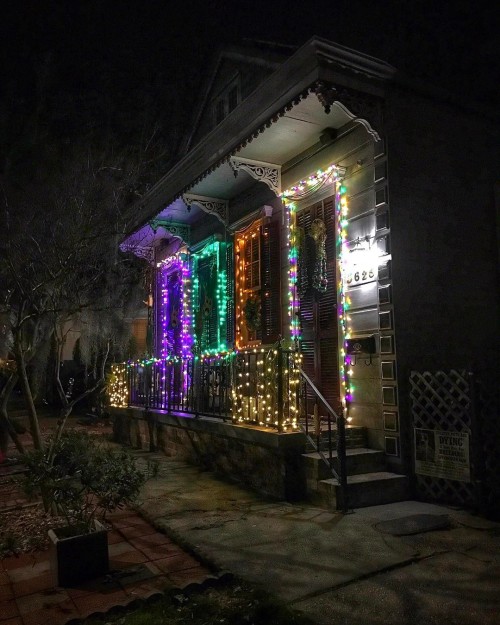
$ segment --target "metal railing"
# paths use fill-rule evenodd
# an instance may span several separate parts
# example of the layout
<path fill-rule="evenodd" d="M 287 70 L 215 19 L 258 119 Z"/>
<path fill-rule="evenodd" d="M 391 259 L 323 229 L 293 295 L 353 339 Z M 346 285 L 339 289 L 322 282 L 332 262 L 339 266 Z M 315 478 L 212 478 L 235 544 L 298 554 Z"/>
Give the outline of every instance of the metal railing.
<path fill-rule="evenodd" d="M 148 411 L 152 409 L 229 419 L 242 423 L 262 425 L 275 428 L 280 432 L 301 428 L 309 442 L 328 466 L 341 488 L 341 508 L 345 513 L 348 507 L 346 453 L 346 420 L 342 414 L 338 415 L 310 378 L 301 368 L 296 352 L 283 349 L 279 344 L 267 350 L 261 349 L 237 353 L 228 358 L 192 358 L 170 361 L 166 359 L 119 366 L 115 373 L 115 384 L 127 388 L 127 405 L 132 406 L 142 406 Z M 337 464 L 334 457 L 336 451 Z"/>
<path fill-rule="evenodd" d="M 201 414 L 226 419 L 231 417 L 231 372 L 229 362 L 222 360 L 209 361 L 190 358 L 175 361 L 161 360 L 140 364 L 135 364 L 128 367 L 128 405 L 177 412 L 184 412 L 196 415 Z"/>
<path fill-rule="evenodd" d="M 295 361 L 295 353 L 276 345 L 266 349 L 260 348 L 232 354 L 226 358 L 213 357 L 178 359 L 161 359 L 115 366 L 115 378 L 121 375 L 123 379 L 117 381 L 117 387 L 127 389 L 127 405 L 210 416 L 226 419 L 231 418 L 237 422 L 276 427 L 280 432 L 290 428 L 297 423 L 300 403 L 299 392 L 299 371 Z"/>
<path fill-rule="evenodd" d="M 337 414 L 306 373 L 300 368 L 301 384 L 300 394 L 302 405 L 300 425 L 311 445 L 319 455 L 322 460 L 329 468 L 334 478 L 338 481 L 341 491 L 341 499 L 340 506 L 343 512 L 347 513 L 348 507 L 347 471 L 345 417 Z M 322 448 L 324 441 L 323 435 L 326 430 L 326 454 Z M 336 450 L 338 463 L 336 470 L 333 455 Z M 326 413 L 326 417 L 319 412 Z M 326 429 L 322 426 L 326 425 Z"/>

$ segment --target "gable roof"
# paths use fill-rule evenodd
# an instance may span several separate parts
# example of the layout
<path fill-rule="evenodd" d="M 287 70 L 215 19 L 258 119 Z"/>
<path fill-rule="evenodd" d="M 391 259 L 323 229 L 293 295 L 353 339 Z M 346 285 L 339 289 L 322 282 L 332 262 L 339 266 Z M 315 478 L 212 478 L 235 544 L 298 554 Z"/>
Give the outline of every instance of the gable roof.
<path fill-rule="evenodd" d="M 284 61 L 296 51 L 297 47 L 259 40 L 244 40 L 244 44 L 236 45 L 230 45 L 219 48 L 214 56 L 198 95 L 199 102 L 195 109 L 191 123 L 181 146 L 179 156 L 184 156 L 193 146 L 193 141 L 200 126 L 203 116 L 209 113 L 208 108 L 217 78 L 225 61 L 234 61 L 242 67 L 248 66 L 250 71 L 257 67 L 265 69 L 267 76 L 279 68 Z"/>
<path fill-rule="evenodd" d="M 132 209 L 130 233 L 143 226 L 154 217 L 167 215 L 173 210 L 186 209 L 180 196 L 187 191 L 209 197 L 217 197 L 212 182 L 217 186 L 217 179 L 221 176 L 230 195 L 236 193 L 243 177 L 234 178 L 229 167 L 229 157 L 235 154 L 283 166 L 289 157 L 282 134 L 292 138 L 302 135 L 301 146 L 295 146 L 299 151 L 318 141 L 320 132 L 330 125 L 337 128 L 351 120 L 362 122 L 372 134 L 373 126 L 361 115 L 347 111 L 346 107 L 326 107 L 316 93 L 316 86 L 334 81 L 339 88 L 353 90 L 367 98 L 383 99 L 386 82 L 393 80 L 396 70 L 387 63 L 368 55 L 314 36 L 269 74 L 249 96 L 205 136 L 190 148 Z M 287 132 L 283 125 L 293 125 L 293 131 Z M 267 142 L 270 149 L 262 150 L 262 141 Z M 254 154 L 256 147 L 262 155 L 259 159 Z"/>

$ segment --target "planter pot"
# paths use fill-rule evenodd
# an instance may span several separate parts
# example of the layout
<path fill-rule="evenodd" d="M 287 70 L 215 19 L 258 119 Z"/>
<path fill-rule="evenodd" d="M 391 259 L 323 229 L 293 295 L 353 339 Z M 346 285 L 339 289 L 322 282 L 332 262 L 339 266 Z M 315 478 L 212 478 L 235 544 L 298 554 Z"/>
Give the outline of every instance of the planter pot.
<path fill-rule="evenodd" d="M 49 545 L 51 570 L 55 584 L 59 586 L 71 586 L 103 575 L 109 571 L 108 538 L 106 528 L 98 521 L 94 521 L 94 530 L 89 533 L 75 535 L 75 527 L 66 527 L 49 530 L 50 547 Z"/>

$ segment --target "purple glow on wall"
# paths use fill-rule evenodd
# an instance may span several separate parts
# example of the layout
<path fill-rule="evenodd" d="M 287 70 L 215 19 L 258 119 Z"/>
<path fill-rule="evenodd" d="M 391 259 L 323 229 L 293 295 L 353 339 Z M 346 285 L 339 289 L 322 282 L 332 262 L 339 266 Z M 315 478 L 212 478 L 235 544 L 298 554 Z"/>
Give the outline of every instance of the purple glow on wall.
<path fill-rule="evenodd" d="M 162 262 L 160 267 L 161 283 L 160 310 L 161 328 L 161 358 L 189 358 L 192 354 L 192 340 L 190 324 L 190 285 L 191 279 L 189 259 L 185 254 L 177 254 Z"/>

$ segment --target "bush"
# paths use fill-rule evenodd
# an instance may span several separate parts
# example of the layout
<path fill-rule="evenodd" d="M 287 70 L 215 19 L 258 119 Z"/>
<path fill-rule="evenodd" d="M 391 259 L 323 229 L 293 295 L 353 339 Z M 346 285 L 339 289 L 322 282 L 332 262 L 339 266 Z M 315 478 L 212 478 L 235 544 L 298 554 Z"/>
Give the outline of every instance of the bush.
<path fill-rule="evenodd" d="M 157 463 L 148 462 L 144 470 L 139 469 L 133 456 L 127 450 L 112 448 L 84 432 L 69 431 L 61 436 L 59 440 L 53 439 L 49 441 L 44 451 L 35 451 L 27 453 L 24 458 L 28 470 L 24 483 L 24 489 L 29 496 L 41 496 L 46 509 L 56 515 L 65 517 L 68 525 L 74 528 L 75 533 L 87 533 L 92 531 L 94 518 L 104 522 L 107 513 L 134 501 L 145 481 L 157 472 Z"/>

